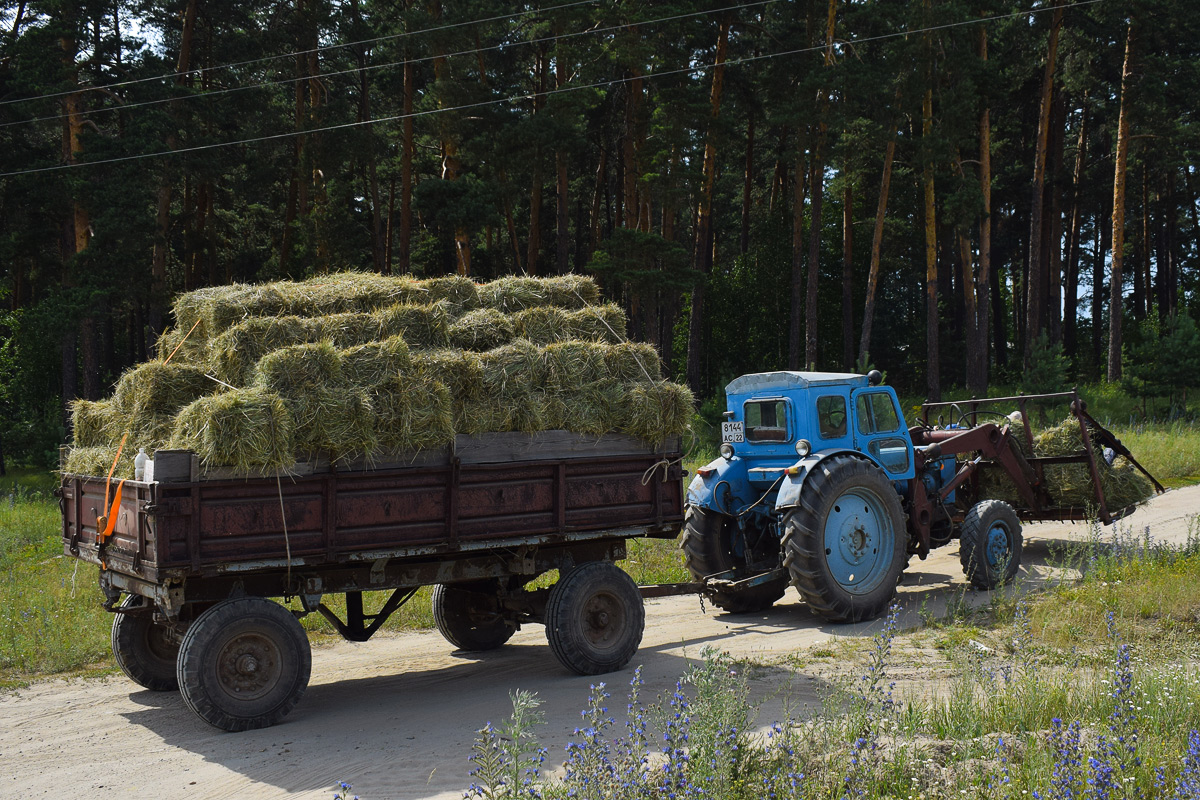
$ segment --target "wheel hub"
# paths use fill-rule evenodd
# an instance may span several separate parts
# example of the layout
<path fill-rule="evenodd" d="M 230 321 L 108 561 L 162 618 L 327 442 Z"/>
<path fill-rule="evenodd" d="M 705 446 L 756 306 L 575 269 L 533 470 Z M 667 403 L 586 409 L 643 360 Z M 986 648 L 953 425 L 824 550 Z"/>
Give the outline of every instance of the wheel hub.
<path fill-rule="evenodd" d="M 623 617 L 621 606 L 617 598 L 608 594 L 597 594 L 586 602 L 583 609 L 584 633 L 588 641 L 594 646 L 601 649 L 611 646 L 619 641 Z"/>
<path fill-rule="evenodd" d="M 989 566 L 994 570 L 1000 570 L 1006 566 L 1011 553 L 1011 549 L 1007 527 L 1001 523 L 996 523 L 988 531 L 986 542 L 986 556 Z"/>
<path fill-rule="evenodd" d="M 856 488 L 845 492 L 835 500 L 826 518 L 824 536 L 826 562 L 833 577 L 841 587 L 852 593 L 858 594 L 870 592 L 875 588 L 890 565 L 892 554 L 891 542 L 895 537 L 887 518 L 882 501 L 872 493 L 862 488 Z"/>
<path fill-rule="evenodd" d="M 222 647 L 218 656 L 218 677 L 221 688 L 227 693 L 240 700 L 250 700 L 263 696 L 273 688 L 280 678 L 282 668 L 279 649 L 271 639 L 259 633 L 246 633 L 234 637 Z"/>

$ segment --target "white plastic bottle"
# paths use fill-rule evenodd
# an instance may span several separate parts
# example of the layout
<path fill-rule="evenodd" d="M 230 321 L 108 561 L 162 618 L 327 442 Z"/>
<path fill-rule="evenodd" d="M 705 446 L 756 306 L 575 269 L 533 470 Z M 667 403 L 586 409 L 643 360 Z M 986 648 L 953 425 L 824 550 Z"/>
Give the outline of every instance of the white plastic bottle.
<path fill-rule="evenodd" d="M 141 481 L 144 477 L 145 467 L 148 457 L 144 448 L 140 448 L 134 460 L 135 470 L 135 480 Z"/>

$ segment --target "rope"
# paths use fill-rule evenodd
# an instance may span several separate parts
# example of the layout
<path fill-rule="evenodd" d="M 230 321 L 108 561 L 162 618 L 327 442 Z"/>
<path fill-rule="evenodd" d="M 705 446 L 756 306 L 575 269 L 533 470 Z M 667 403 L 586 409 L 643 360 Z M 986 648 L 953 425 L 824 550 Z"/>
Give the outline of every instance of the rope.
<path fill-rule="evenodd" d="M 652 481 L 657 470 L 661 468 L 663 473 L 662 482 L 666 483 L 669 479 L 669 468 L 673 465 L 682 463 L 682 457 L 674 460 L 663 459 L 655 463 L 644 472 L 641 483 L 644 487 Z"/>
<path fill-rule="evenodd" d="M 283 499 L 281 483 L 278 471 L 276 471 L 277 488 L 281 511 L 281 519 L 284 533 L 287 568 L 285 590 L 285 594 L 290 593 L 291 587 L 292 558 L 290 548 L 290 541 L 286 521 L 286 516 Z"/>

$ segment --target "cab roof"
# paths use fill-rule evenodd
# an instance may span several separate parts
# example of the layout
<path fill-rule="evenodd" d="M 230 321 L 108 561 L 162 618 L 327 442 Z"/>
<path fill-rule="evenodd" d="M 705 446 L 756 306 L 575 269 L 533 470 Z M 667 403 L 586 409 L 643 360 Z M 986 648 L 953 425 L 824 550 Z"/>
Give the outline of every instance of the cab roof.
<path fill-rule="evenodd" d="M 807 389 L 811 387 L 832 386 L 866 387 L 868 383 L 867 376 L 850 373 L 778 371 L 740 376 L 726 386 L 727 395 L 739 395 L 795 389 Z"/>

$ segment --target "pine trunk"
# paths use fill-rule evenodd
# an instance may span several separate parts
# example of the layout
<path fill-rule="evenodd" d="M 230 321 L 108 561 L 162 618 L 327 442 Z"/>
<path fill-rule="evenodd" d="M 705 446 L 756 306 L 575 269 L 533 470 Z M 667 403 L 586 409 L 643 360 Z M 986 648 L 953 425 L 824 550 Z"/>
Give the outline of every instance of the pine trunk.
<path fill-rule="evenodd" d="M 1073 172 L 1072 193 L 1065 268 L 1065 289 L 1063 319 L 1063 333 L 1064 351 L 1067 356 L 1073 358 L 1077 351 L 1079 270 L 1083 208 L 1082 185 L 1087 156 L 1089 116 L 1087 98 L 1085 94 L 1076 151 L 1076 160 Z"/>
<path fill-rule="evenodd" d="M 861 336 L 859 343 L 859 364 L 865 368 L 870 362 L 870 342 L 876 303 L 882 251 L 882 243 L 889 191 L 897 139 L 894 134 L 889 138 L 886 148 L 879 196 L 874 226 Z"/>
<path fill-rule="evenodd" d="M 803 228 L 805 189 L 805 157 L 804 136 L 798 127 L 796 136 L 795 177 L 793 184 L 792 253 L 791 274 L 791 289 L 788 346 L 788 369 L 793 370 L 801 369 L 803 360 L 802 333 L 804 288 L 804 271 Z"/>
<path fill-rule="evenodd" d="M 1113 189 L 1111 277 L 1110 282 L 1110 315 L 1107 378 L 1111 383 L 1122 378 L 1122 334 L 1123 312 L 1122 304 L 1126 175 L 1130 130 L 1130 105 L 1131 73 L 1134 39 L 1133 24 L 1131 20 L 1128 25 L 1123 64 L 1119 115 L 1115 154 L 1115 164 Z"/>
<path fill-rule="evenodd" d="M 695 269 L 700 273 L 692 297 L 692 308 L 689 323 L 689 338 L 687 360 L 687 383 L 694 393 L 699 397 L 702 389 L 701 360 L 703 345 L 704 289 L 710 273 L 713 260 L 712 204 L 715 180 L 716 142 L 716 130 L 719 117 L 730 23 L 727 15 L 721 18 L 718 34 L 710 95 L 710 119 L 706 137 L 702 167 L 703 172 L 702 187 L 697 216 L 695 248 Z"/>
<path fill-rule="evenodd" d="M 1049 266 L 1043 258 L 1044 214 L 1046 202 L 1045 179 L 1053 100 L 1053 94 L 1059 34 L 1062 25 L 1064 10 L 1059 1 L 1054 0 L 1055 11 L 1051 22 L 1041 91 L 1033 178 L 1028 257 L 1028 278 L 1026 290 L 1025 367 L 1029 367 L 1032 350 L 1039 336 L 1046 328 L 1046 310 L 1049 286 Z"/>
<path fill-rule="evenodd" d="M 850 178 L 849 170 L 847 168 L 843 193 L 843 260 L 842 283 L 842 368 L 848 372 L 853 371 L 854 347 L 852 302 L 853 276 L 853 188 Z"/>
<path fill-rule="evenodd" d="M 926 362 L 928 399 L 935 402 L 940 400 L 940 366 L 938 288 L 939 278 L 937 255 L 936 213 L 933 165 L 927 160 L 923 172 L 924 220 L 926 275 L 926 329 L 927 349 Z M 932 87 L 926 91 L 923 102 L 922 121 L 923 138 L 929 139 L 932 132 Z"/>

